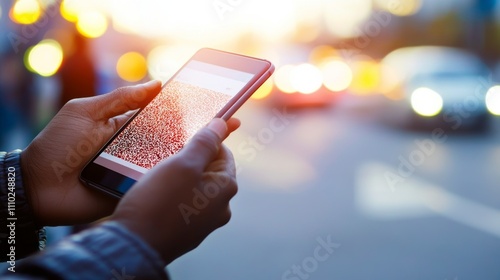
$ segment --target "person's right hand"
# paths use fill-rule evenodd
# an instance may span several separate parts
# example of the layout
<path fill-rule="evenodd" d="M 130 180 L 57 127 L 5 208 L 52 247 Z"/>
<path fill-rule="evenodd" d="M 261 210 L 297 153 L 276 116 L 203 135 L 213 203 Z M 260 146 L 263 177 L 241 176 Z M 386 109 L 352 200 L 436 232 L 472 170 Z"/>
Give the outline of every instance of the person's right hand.
<path fill-rule="evenodd" d="M 225 137 L 238 126 L 237 120 L 233 119 L 227 124 L 221 119 L 214 119 L 209 125 L 201 129 L 185 146 L 179 153 L 165 160 L 153 168 L 130 189 L 122 199 L 110 219 L 120 223 L 147 242 L 152 248 L 156 249 L 167 264 L 183 254 L 195 248 L 203 241 L 206 236 L 229 221 L 231 214 L 229 207 L 229 201 L 237 193 L 236 171 L 233 157 L 231 153 L 222 143 Z"/>

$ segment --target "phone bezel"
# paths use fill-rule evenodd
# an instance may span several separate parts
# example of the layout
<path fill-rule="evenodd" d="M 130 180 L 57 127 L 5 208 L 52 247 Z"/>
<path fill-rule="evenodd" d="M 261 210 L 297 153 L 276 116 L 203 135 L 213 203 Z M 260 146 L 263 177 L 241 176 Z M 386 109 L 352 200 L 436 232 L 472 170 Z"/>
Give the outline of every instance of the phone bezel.
<path fill-rule="evenodd" d="M 171 81 L 175 78 L 178 74 L 190 61 L 195 60 L 211 64 L 254 74 L 253 78 L 246 84 L 244 88 L 237 93 L 214 117 L 222 118 L 226 120 L 230 118 L 253 93 L 271 76 L 274 71 L 274 67 L 272 63 L 266 60 L 224 51 L 207 48 L 204 48 L 197 51 L 162 87 L 162 89 Z M 91 159 L 85 166 L 80 174 L 80 180 L 90 186 L 116 197 L 121 197 L 136 181 L 131 178 L 121 174 L 95 163 L 95 160 L 106 148 L 141 111 L 146 105 L 139 110 L 121 127 Z"/>

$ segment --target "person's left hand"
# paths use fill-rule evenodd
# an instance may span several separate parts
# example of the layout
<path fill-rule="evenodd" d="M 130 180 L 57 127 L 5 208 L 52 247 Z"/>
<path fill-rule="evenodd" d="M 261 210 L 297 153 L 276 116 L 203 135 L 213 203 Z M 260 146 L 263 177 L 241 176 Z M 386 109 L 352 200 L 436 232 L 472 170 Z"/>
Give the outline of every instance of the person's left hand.
<path fill-rule="evenodd" d="M 134 110 L 146 105 L 160 90 L 162 82 L 152 81 L 145 84 L 120 88 L 110 93 L 98 96 L 71 100 L 65 105 L 44 129 L 21 154 L 21 162 L 24 184 L 28 194 L 38 226 L 87 223 L 111 214 L 117 204 L 118 200 L 91 188 L 84 186 L 79 179 L 79 174 L 84 166 L 109 139 L 130 117 Z"/>

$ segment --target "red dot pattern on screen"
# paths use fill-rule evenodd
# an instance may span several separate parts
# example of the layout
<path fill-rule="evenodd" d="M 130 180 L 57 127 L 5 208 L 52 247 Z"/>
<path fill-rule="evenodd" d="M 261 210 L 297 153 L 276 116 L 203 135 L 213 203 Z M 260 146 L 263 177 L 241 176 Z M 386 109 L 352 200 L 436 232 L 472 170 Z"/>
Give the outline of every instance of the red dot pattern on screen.
<path fill-rule="evenodd" d="M 209 122 L 228 102 L 231 96 L 178 81 L 171 81 L 162 91 L 111 143 L 104 152 L 139 166 L 150 169 L 162 160 L 178 152 L 183 146 L 198 130 Z"/>

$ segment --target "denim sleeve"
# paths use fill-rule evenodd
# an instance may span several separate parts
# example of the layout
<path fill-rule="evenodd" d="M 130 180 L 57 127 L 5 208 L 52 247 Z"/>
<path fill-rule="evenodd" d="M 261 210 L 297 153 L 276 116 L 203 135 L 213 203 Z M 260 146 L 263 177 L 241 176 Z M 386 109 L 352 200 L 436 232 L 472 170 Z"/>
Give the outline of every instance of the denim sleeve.
<path fill-rule="evenodd" d="M 158 253 L 136 236 L 116 222 L 107 222 L 99 226 L 69 237 L 61 242 L 30 258 L 20 261 L 14 272 L 4 272 L 4 276 L 10 276 L 9 279 L 27 279 L 100 279 L 113 280 L 132 279 L 136 280 L 143 279 L 168 279 L 166 271 Z"/>

